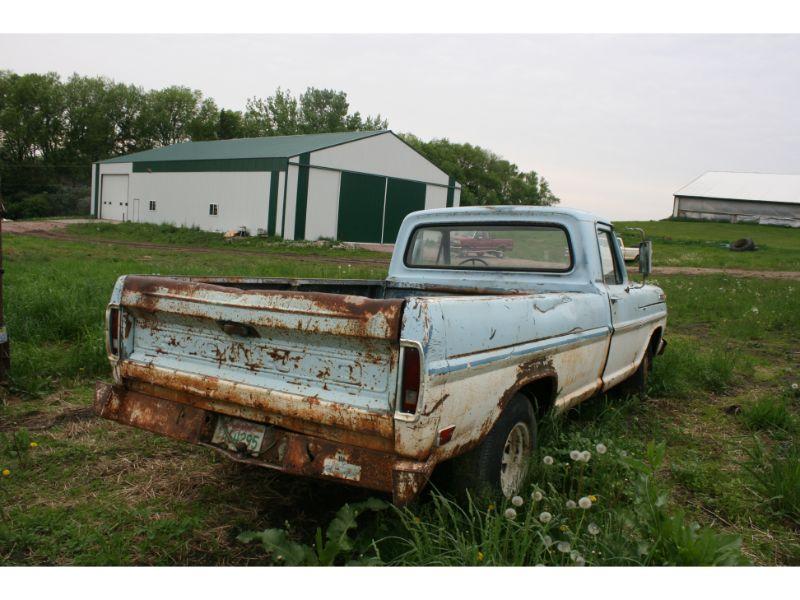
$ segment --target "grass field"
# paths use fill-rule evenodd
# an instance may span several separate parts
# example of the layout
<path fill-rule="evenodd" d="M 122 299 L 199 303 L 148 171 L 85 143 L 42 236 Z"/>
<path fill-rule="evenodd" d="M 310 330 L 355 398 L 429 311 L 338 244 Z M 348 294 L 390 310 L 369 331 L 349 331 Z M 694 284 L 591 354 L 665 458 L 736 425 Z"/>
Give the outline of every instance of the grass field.
<path fill-rule="evenodd" d="M 626 231 L 626 227 L 642 227 L 654 244 L 654 265 L 660 266 L 706 267 L 769 270 L 800 271 L 800 230 L 776 226 L 679 221 L 648 221 L 644 222 L 616 222 L 615 226 L 627 245 L 636 246 L 640 238 L 637 232 Z M 731 252 L 726 245 L 740 238 L 752 238 L 756 244 L 758 250 L 750 252 Z"/>
<path fill-rule="evenodd" d="M 94 379 L 109 377 L 102 347 L 102 313 L 116 276 L 127 273 L 213 274 L 320 277 L 382 277 L 384 268 L 355 263 L 301 260 L 310 250 L 283 244 L 253 248 L 259 256 L 182 252 L 15 236 L 4 238 L 7 320 L 12 343 L 13 371 L 0 411 L 0 468 L 9 470 L 0 480 L 0 564 L 264 564 L 361 562 L 383 564 L 800 564 L 800 395 L 791 386 L 800 382 L 800 283 L 785 280 L 737 279 L 722 275 L 657 277 L 669 297 L 668 351 L 657 360 L 648 401 L 598 396 L 565 416 L 542 423 L 541 446 L 527 491 L 513 521 L 503 515 L 509 504 L 495 497 L 457 505 L 433 493 L 403 512 L 369 500 L 368 492 L 322 482 L 292 478 L 223 461 L 211 452 L 93 418 L 88 408 Z M 797 231 L 760 227 L 739 236 L 739 226 L 672 222 L 646 225 L 654 236 L 656 257 L 691 252 L 697 265 L 797 270 Z M 697 240 L 752 236 L 765 250 L 745 256 L 726 251 L 720 259 L 766 256 L 762 265 L 717 263 L 717 248 Z M 594 496 L 591 509 L 567 509 L 565 501 Z M 370 256 L 324 247 L 320 255 L 340 258 Z M 195 233 L 178 232 L 180 245 L 202 244 Z M 591 450 L 589 463 L 572 461 L 569 450 Z M 89 226 L 73 225 L 83 235 L 113 235 Z M 139 239 L 144 234 L 132 229 L 125 239 Z M 542 464 L 543 456 L 553 456 L 553 465 Z M 552 515 L 546 524 L 539 517 L 543 511 Z M 320 527 L 320 543 L 311 548 Z"/>
<path fill-rule="evenodd" d="M 198 246 L 212 248 L 278 252 L 305 255 L 338 257 L 387 259 L 388 255 L 356 248 L 344 248 L 332 241 L 322 240 L 315 242 L 299 242 L 287 241 L 277 237 L 241 237 L 225 240 L 220 234 L 203 231 L 197 228 L 178 227 L 167 224 L 157 225 L 153 224 L 96 222 L 71 224 L 66 227 L 66 233 L 92 239 L 153 243 L 181 246 Z"/>

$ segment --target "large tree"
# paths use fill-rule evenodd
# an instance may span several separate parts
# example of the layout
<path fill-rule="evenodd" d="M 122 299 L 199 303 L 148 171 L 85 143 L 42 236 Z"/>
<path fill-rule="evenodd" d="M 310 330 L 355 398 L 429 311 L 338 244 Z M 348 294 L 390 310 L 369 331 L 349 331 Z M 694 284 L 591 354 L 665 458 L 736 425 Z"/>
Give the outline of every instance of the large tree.
<path fill-rule="evenodd" d="M 219 113 L 217 125 L 217 139 L 231 139 L 244 137 L 243 130 L 243 120 L 242 113 L 238 111 L 222 109 Z"/>
<path fill-rule="evenodd" d="M 411 134 L 403 134 L 403 139 L 441 169 L 454 177 L 462 186 L 461 203 L 465 205 L 496 205 L 500 204 L 521 205 L 548 205 L 558 203 L 559 199 L 552 193 L 546 180 L 538 175 L 535 171 L 523 172 L 516 165 L 481 147 L 465 143 L 453 143 L 446 139 L 436 139 L 426 142 Z"/>
<path fill-rule="evenodd" d="M 359 112 L 350 113 L 346 93 L 327 89 L 309 88 L 297 98 L 290 92 L 278 88 L 273 96 L 264 99 L 255 97 L 248 99 L 244 116 L 243 128 L 247 136 L 293 135 L 298 134 L 387 129 L 387 121 L 378 115 L 364 119 Z"/>
<path fill-rule="evenodd" d="M 65 160 L 71 163 L 90 162 L 116 155 L 130 152 L 143 148 L 138 138 L 137 125 L 143 105 L 143 91 L 136 86 L 119 84 L 105 78 L 95 77 L 83 77 L 76 74 L 71 77 L 64 86 L 65 104 L 65 136 L 62 154 Z"/>
<path fill-rule="evenodd" d="M 18 162 L 39 158 L 46 160 L 52 159 L 62 146 L 64 135 L 64 90 L 57 73 L 18 75 L 5 71 L 0 73 L 0 128 L 3 154 L 9 159 Z"/>
<path fill-rule="evenodd" d="M 164 146 L 186 141 L 191 139 L 192 126 L 200 110 L 202 99 L 202 95 L 200 91 L 181 86 L 172 86 L 159 90 L 152 90 L 146 94 L 144 108 L 141 114 L 139 128 L 139 133 L 142 138 L 154 146 Z"/>

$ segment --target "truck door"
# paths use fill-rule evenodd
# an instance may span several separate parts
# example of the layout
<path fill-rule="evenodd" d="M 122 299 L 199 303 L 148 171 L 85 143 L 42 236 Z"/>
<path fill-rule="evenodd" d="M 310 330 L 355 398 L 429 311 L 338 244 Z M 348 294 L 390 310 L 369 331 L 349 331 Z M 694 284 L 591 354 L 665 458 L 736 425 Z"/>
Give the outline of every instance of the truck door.
<path fill-rule="evenodd" d="M 649 338 L 649 330 L 644 325 L 640 307 L 640 289 L 632 288 L 629 283 L 621 252 L 613 232 L 609 227 L 599 226 L 597 230 L 598 243 L 604 282 L 608 294 L 612 326 L 612 334 L 608 357 L 603 376 L 604 390 L 609 388 L 624 380 L 635 371 Z"/>

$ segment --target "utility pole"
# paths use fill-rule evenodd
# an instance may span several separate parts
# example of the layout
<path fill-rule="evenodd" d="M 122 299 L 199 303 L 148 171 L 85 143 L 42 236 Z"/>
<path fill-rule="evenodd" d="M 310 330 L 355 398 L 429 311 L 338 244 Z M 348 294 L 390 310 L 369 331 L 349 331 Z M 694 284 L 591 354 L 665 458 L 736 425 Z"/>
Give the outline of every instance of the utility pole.
<path fill-rule="evenodd" d="M 5 381 L 10 367 L 10 345 L 4 317 L 3 290 L 3 276 L 4 272 L 3 265 L 2 236 L 2 224 L 5 213 L 5 209 L 2 196 L 2 180 L 0 175 L 0 382 Z"/>

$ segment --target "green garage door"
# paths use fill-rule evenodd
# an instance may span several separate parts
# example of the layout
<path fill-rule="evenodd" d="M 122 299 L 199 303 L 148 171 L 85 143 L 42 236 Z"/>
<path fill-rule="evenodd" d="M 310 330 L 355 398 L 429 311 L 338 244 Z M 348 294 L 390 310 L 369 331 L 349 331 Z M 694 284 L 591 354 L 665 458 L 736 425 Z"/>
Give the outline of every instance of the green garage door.
<path fill-rule="evenodd" d="M 403 219 L 410 213 L 425 208 L 426 184 L 417 182 L 391 178 L 385 177 L 342 172 L 339 201 L 337 239 L 344 241 L 381 243 L 394 243 Z"/>
<path fill-rule="evenodd" d="M 384 224 L 383 243 L 394 243 L 403 220 L 408 214 L 425 208 L 426 184 L 418 182 L 389 178 L 387 188 Z"/>
<path fill-rule="evenodd" d="M 380 243 L 382 230 L 383 209 L 386 181 L 385 177 L 369 175 L 356 174 L 343 172 L 341 178 L 339 202 L 337 239 L 344 241 Z"/>

